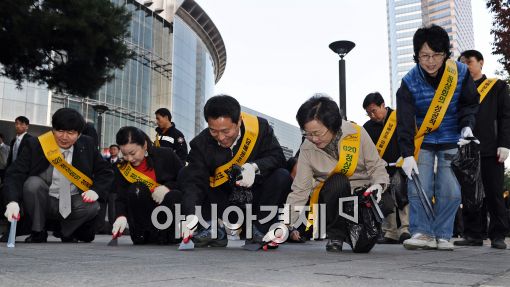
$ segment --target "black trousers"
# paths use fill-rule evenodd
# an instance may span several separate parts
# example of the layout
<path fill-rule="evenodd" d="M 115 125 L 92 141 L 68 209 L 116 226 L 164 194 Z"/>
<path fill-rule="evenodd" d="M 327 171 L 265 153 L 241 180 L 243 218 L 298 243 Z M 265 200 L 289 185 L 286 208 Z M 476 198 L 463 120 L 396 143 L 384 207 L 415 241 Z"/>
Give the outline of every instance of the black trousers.
<path fill-rule="evenodd" d="M 490 221 L 488 235 L 491 240 L 498 239 L 504 239 L 509 227 L 508 217 L 503 196 L 504 170 L 504 164 L 498 162 L 496 157 L 481 157 L 481 168 L 482 178 L 485 194 L 485 204 L 486 208 L 482 208 L 478 210 L 463 210 L 464 230 L 464 235 L 477 239 L 482 239 L 487 225 L 487 211 L 490 216 Z"/>
<path fill-rule="evenodd" d="M 172 223 L 167 229 L 161 230 L 154 225 L 151 219 L 152 213 L 157 206 L 156 202 L 152 198 L 149 189 L 145 187 L 140 188 L 139 185 L 131 184 L 127 191 L 127 220 L 129 225 L 130 235 L 134 244 L 167 243 L 172 243 L 175 239 L 175 225 L 174 218 L 171 219 Z M 175 215 L 175 204 L 180 204 L 182 200 L 182 193 L 178 190 L 173 189 L 166 194 L 160 206 L 168 207 L 171 210 L 173 215 Z M 164 212 L 159 212 L 157 218 L 159 223 L 162 224 L 169 220 Z"/>
<path fill-rule="evenodd" d="M 71 213 L 64 219 L 59 212 L 59 200 L 49 195 L 49 187 L 45 181 L 40 177 L 36 176 L 31 176 L 25 182 L 23 188 L 23 199 L 22 204 L 25 212 L 30 221 L 31 231 L 38 232 L 46 230 L 48 221 L 60 222 L 56 229 L 60 228 L 62 235 L 68 238 L 74 237 L 79 240 L 89 242 L 93 240 L 95 235 L 94 222 L 99 210 L 99 202 L 88 203 L 84 202 L 80 194 L 71 195 Z"/>
<path fill-rule="evenodd" d="M 278 207 L 283 205 L 290 190 L 292 179 L 289 172 L 283 168 L 279 168 L 274 171 L 261 183 L 255 183 L 251 190 L 253 194 L 252 213 L 258 217 L 253 223 L 256 228 L 263 233 L 267 233 L 271 225 L 277 221 L 277 216 L 262 225 L 259 221 L 267 217 L 271 212 L 269 211 L 261 211 L 259 207 L 264 206 Z M 202 216 L 204 220 L 211 220 L 211 204 L 217 204 L 217 217 L 221 219 L 226 208 L 230 206 L 229 198 L 230 192 L 235 192 L 230 188 L 220 188 L 209 189 L 202 203 L 200 203 Z M 237 221 L 237 215 L 232 212 L 229 216 L 229 222 L 233 223 Z M 195 208 L 188 205 L 191 204 L 184 201 L 184 210 L 192 210 Z M 246 213 L 243 218 L 246 220 Z"/>
<path fill-rule="evenodd" d="M 348 232 L 347 219 L 339 215 L 339 198 L 351 196 L 351 189 L 349 180 L 344 174 L 333 174 L 325 181 L 324 185 L 319 194 L 319 204 L 326 204 L 326 232 L 329 239 L 340 240 L 345 241 L 347 238 Z M 343 210 L 346 210 L 345 205 Z"/>

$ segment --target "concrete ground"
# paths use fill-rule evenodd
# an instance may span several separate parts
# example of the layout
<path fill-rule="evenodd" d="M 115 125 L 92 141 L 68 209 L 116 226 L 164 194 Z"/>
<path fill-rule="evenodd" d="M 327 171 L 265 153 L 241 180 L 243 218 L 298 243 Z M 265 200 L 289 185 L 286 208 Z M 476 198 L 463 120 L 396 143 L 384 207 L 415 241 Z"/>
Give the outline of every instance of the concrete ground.
<path fill-rule="evenodd" d="M 302 244 L 285 244 L 276 250 L 251 252 L 241 249 L 242 241 L 230 241 L 228 248 L 212 248 L 178 251 L 176 246 L 133 246 L 128 236 L 122 236 L 117 247 L 106 246 L 111 237 L 100 234 L 93 243 L 62 244 L 51 235 L 47 244 L 24 244 L 19 236 L 16 248 L 6 248 L 5 242 L 0 244 L 0 286 L 96 286 L 246 286 L 510 286 L 510 250 L 491 249 L 488 240 L 483 247 L 459 247 L 454 251 L 407 251 L 400 245 L 378 245 L 368 254 L 354 254 L 345 243 L 343 253 L 326 253 L 324 246 L 326 241 L 312 241 Z"/>

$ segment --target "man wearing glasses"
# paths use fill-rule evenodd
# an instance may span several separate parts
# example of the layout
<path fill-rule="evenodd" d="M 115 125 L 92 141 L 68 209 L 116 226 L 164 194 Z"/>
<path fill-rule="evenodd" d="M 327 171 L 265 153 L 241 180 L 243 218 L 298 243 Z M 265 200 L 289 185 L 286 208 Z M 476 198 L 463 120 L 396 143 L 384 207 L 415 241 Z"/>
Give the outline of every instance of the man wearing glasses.
<path fill-rule="evenodd" d="M 227 95 L 218 95 L 209 99 L 204 107 L 204 117 L 209 126 L 190 142 L 189 163 L 181 172 L 179 178 L 179 185 L 183 193 L 183 210 L 186 215 L 194 215 L 197 207 L 201 207 L 201 215 L 210 224 L 215 225 L 216 218 L 212 218 L 211 213 L 213 204 L 217 205 L 217 215 L 221 218 L 226 208 L 233 205 L 233 199 L 237 198 L 236 193 L 242 192 L 252 194 L 252 200 L 247 199 L 243 204 L 249 203 L 253 205 L 252 214 L 257 216 L 257 220 L 253 222 L 251 243 L 261 244 L 264 236 L 276 218 L 263 224 L 258 221 L 268 217 L 269 211 L 260 211 L 260 206 L 276 207 L 284 202 L 286 197 L 290 190 L 292 180 L 289 173 L 285 168 L 285 158 L 281 147 L 270 125 L 265 119 L 241 112 L 240 105 L 236 99 Z M 227 245 L 227 240 L 224 228 L 220 226 L 217 238 L 213 238 L 211 226 L 203 227 L 198 228 L 192 237 L 195 247 L 223 247 Z M 231 177 L 233 164 L 241 167 L 241 177 L 233 181 Z"/>
<path fill-rule="evenodd" d="M 409 178 L 408 184 L 410 211 L 410 230 L 413 237 L 403 242 L 406 249 L 428 249 L 453 250 L 453 245 L 450 241 L 452 234 L 455 214 L 461 202 L 460 186 L 451 168 L 451 162 L 458 149 L 457 145 L 469 143 L 469 138 L 473 137 L 473 132 L 479 99 L 474 82 L 465 65 L 450 59 L 450 41 L 447 32 L 437 25 L 431 25 L 417 30 L 413 37 L 414 59 L 417 64 L 403 77 L 401 86 L 397 92 L 397 131 L 399 147 L 403 158 L 402 169 Z M 415 173 L 419 177 L 428 200 L 435 198 L 434 210 L 435 218 L 425 211 L 414 183 L 410 180 Z"/>

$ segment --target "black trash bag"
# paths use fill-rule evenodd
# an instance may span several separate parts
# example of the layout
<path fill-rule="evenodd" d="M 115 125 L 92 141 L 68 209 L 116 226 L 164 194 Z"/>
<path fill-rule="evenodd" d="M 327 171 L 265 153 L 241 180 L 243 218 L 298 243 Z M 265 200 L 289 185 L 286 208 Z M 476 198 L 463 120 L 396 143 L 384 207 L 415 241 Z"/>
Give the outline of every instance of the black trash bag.
<path fill-rule="evenodd" d="M 403 210 L 406 205 L 408 205 L 409 201 L 408 198 L 407 181 L 405 177 L 400 171 L 396 171 L 390 180 L 390 186 L 389 190 L 391 190 L 393 195 L 394 195 L 395 202 L 398 209 Z"/>
<path fill-rule="evenodd" d="M 358 253 L 368 253 L 376 243 L 379 235 L 380 225 L 377 221 L 375 215 L 371 209 L 370 204 L 371 204 L 370 199 L 362 195 L 366 191 L 367 187 L 362 187 L 354 189 L 354 195 L 358 196 L 358 223 L 348 220 L 347 221 L 348 235 L 346 242 L 351 245 L 353 252 Z M 354 214 L 354 204 L 351 201 L 346 207 L 347 214 Z"/>
<path fill-rule="evenodd" d="M 457 153 L 453 158 L 451 164 L 453 170 L 461 187 L 462 200 L 463 208 L 467 210 L 477 210 L 481 208 L 485 194 L 481 174 L 480 150 L 479 145 L 472 140 L 471 142 L 459 148 Z"/>
<path fill-rule="evenodd" d="M 233 165 L 229 173 L 229 182 L 232 188 L 232 192 L 229 195 L 228 199 L 230 204 L 243 208 L 245 208 L 246 204 L 251 204 L 253 201 L 253 194 L 250 188 L 241 187 L 236 185 L 236 182 L 242 179 L 242 168 L 237 165 Z"/>
<path fill-rule="evenodd" d="M 384 216 L 385 217 L 392 213 L 394 213 L 395 201 L 395 196 L 393 191 L 389 188 L 382 194 L 381 200 L 378 205 L 382 212 Z"/>

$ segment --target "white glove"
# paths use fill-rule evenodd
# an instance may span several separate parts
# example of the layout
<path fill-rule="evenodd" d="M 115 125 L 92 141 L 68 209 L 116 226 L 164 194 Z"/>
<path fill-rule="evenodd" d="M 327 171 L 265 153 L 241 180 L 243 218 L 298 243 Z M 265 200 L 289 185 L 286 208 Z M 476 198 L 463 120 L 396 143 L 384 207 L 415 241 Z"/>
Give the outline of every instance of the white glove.
<path fill-rule="evenodd" d="M 121 236 L 127 225 L 127 218 L 124 216 L 119 216 L 115 221 L 113 225 L 112 232 L 113 237 L 116 238 Z"/>
<path fill-rule="evenodd" d="M 18 203 L 14 201 L 13 201 L 6 205 L 6 211 L 4 214 L 4 215 L 7 219 L 7 220 L 11 222 L 16 221 L 20 219 L 20 213 L 19 215 L 20 208 Z"/>
<path fill-rule="evenodd" d="M 505 162 L 505 161 L 508 157 L 509 153 L 509 149 L 504 147 L 498 147 L 497 150 L 498 161 L 501 163 Z"/>
<path fill-rule="evenodd" d="M 164 199 L 165 195 L 171 190 L 169 188 L 163 185 L 159 185 L 161 186 L 157 186 L 152 193 L 152 198 L 157 204 L 161 204 Z"/>
<path fill-rule="evenodd" d="M 381 185 L 379 184 L 375 184 L 371 186 L 364 192 L 368 192 L 374 194 L 375 191 L 376 193 L 376 199 L 377 203 L 379 203 L 382 197 L 382 193 L 383 189 Z"/>
<path fill-rule="evenodd" d="M 91 190 L 89 190 L 87 191 L 82 193 L 81 195 L 84 202 L 91 203 L 97 201 L 98 197 L 98 195 L 95 191 Z"/>
<path fill-rule="evenodd" d="M 416 174 L 419 174 L 417 164 L 413 156 L 409 156 L 405 158 L 403 163 L 402 168 L 404 172 L 408 177 L 410 179 L 412 179 L 411 175 L 413 170 Z"/>
<path fill-rule="evenodd" d="M 254 164 L 250 163 L 246 163 L 241 167 L 242 171 L 242 179 L 236 182 L 236 184 L 242 187 L 246 187 L 248 188 L 252 186 L 254 182 L 255 178 L 255 168 Z"/>
<path fill-rule="evenodd" d="M 185 221 L 181 222 L 181 232 L 182 238 L 185 243 L 187 243 L 192 236 L 198 225 L 198 217 L 195 215 L 187 215 Z"/>
<path fill-rule="evenodd" d="M 466 145 L 466 144 L 470 143 L 471 140 L 465 139 L 467 138 L 474 137 L 473 133 L 470 127 L 463 127 L 461 131 L 461 137 L 458 142 L 457 144 L 460 146 Z M 474 140 L 475 143 L 480 144 L 480 141 L 478 140 Z"/>

